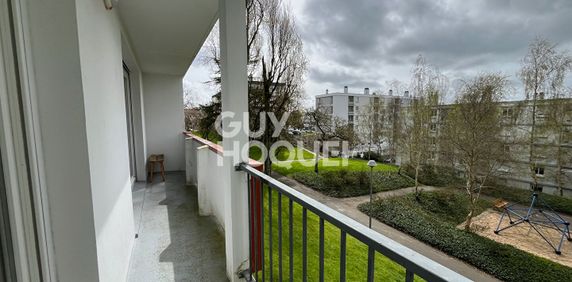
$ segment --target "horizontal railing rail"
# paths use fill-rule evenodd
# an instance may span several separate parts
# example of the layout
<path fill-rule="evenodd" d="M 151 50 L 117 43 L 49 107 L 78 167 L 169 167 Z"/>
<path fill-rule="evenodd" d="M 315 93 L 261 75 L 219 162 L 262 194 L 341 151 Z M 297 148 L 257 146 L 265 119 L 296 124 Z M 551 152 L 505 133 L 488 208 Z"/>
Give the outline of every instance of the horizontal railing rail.
<path fill-rule="evenodd" d="M 308 210 L 319 217 L 319 280 L 324 282 L 324 223 L 327 222 L 340 229 L 340 238 L 339 281 L 346 281 L 346 253 L 347 235 L 351 236 L 365 244 L 368 248 L 367 281 L 374 281 L 375 271 L 375 251 L 405 268 L 405 281 L 413 281 L 416 275 L 428 281 L 472 281 L 465 277 L 375 231 L 370 229 L 345 215 L 317 201 L 262 172 L 246 164 L 241 164 L 237 169 L 245 171 L 248 176 L 249 221 L 250 243 L 250 281 L 276 281 L 282 281 L 285 273 L 283 269 L 283 226 L 282 195 L 288 199 L 288 216 L 286 220 L 288 225 L 289 255 L 289 264 L 288 275 L 291 282 L 294 276 L 293 261 L 293 236 L 302 236 L 302 279 L 306 282 L 308 269 L 308 229 L 307 224 Z M 299 204 L 302 208 L 302 234 L 293 234 L 293 203 Z M 273 222 L 273 190 L 277 195 L 277 222 Z M 273 245 L 274 238 L 278 240 L 278 261 L 274 262 Z M 265 231 L 274 232 L 275 228 L 278 233 L 276 238 L 273 233 L 265 235 Z M 277 275 L 274 275 L 274 263 L 277 263 Z M 264 198 L 264 189 L 267 189 L 268 200 Z M 266 211 L 268 220 L 263 216 Z M 265 208 L 264 200 L 268 201 Z M 278 225 L 273 229 L 272 224 Z"/>

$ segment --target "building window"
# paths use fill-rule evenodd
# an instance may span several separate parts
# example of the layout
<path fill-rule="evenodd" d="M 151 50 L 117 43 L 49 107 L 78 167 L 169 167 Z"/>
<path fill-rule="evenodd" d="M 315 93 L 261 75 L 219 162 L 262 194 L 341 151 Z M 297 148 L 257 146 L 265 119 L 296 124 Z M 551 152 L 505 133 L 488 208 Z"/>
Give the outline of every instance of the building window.
<path fill-rule="evenodd" d="M 534 168 L 534 173 L 535 171 L 536 176 L 540 176 L 543 177 L 545 173 L 544 167 L 538 166 Z"/>
<path fill-rule="evenodd" d="M 436 132 L 437 130 L 437 125 L 436 124 L 432 124 L 430 125 L 430 129 L 432 132 Z"/>
<path fill-rule="evenodd" d="M 349 115 L 348 117 L 348 121 L 349 123 L 353 123 L 354 120 L 354 116 L 353 115 Z"/>
<path fill-rule="evenodd" d="M 354 101 L 354 96 L 349 96 L 348 98 L 348 102 L 351 103 L 355 102 Z"/>
<path fill-rule="evenodd" d="M 508 108 L 503 108 L 502 112 L 502 116 L 505 118 L 509 119 L 512 118 L 513 114 L 513 110 L 514 109 L 506 107 Z"/>
<path fill-rule="evenodd" d="M 438 110 L 436 109 L 432 109 L 432 110 L 431 114 L 432 118 L 437 118 L 438 114 Z"/>
<path fill-rule="evenodd" d="M 348 106 L 348 111 L 349 113 L 353 113 L 354 111 L 354 106 Z"/>

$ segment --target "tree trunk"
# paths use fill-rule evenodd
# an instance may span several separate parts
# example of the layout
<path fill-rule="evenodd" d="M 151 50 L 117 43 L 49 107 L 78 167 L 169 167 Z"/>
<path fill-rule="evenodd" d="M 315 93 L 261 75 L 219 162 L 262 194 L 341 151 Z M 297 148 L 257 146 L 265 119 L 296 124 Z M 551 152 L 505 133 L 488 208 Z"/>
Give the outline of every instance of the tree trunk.
<path fill-rule="evenodd" d="M 557 186 L 557 191 L 560 196 L 563 196 L 563 182 L 562 178 L 563 170 L 563 158 L 562 153 L 563 155 L 562 148 L 562 137 L 563 133 L 562 130 L 562 126 L 559 127 L 558 145 L 557 160 L 558 168 L 556 176 L 557 183 L 558 187 Z"/>
<path fill-rule="evenodd" d="M 420 153 L 418 153 L 418 157 L 415 168 L 415 197 L 418 202 L 420 201 L 419 194 L 419 182 L 418 180 L 420 168 L 420 163 L 419 158 Z"/>
<path fill-rule="evenodd" d="M 475 199 L 473 190 L 474 180 L 472 173 L 472 168 L 467 168 L 468 172 L 467 179 L 466 188 L 469 198 L 470 201 L 469 212 L 466 217 L 464 228 L 467 232 L 471 230 L 472 217 L 473 218 L 475 211 L 475 204 L 476 200 Z"/>
<path fill-rule="evenodd" d="M 315 159 L 314 170 L 317 175 L 319 172 L 319 159 L 320 145 L 321 144 L 319 140 L 318 139 L 318 144 L 317 149 L 315 153 Z"/>
<path fill-rule="evenodd" d="M 469 212 L 466 218 L 465 224 L 464 227 L 465 231 L 471 231 L 472 217 L 473 219 L 474 213 L 474 208 L 471 199 L 471 207 Z"/>

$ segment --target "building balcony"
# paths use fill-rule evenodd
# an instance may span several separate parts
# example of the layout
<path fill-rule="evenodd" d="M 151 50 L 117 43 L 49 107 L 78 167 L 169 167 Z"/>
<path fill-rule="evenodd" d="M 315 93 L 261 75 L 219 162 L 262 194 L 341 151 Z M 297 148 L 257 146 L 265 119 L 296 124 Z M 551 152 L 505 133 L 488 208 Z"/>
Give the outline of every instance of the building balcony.
<path fill-rule="evenodd" d="M 413 281 L 415 275 L 429 281 L 471 281 L 463 276 L 403 245 L 375 231 L 283 183 L 261 172 L 261 164 L 254 161 L 239 165 L 234 169 L 242 176 L 238 183 L 230 183 L 222 177 L 225 167 L 221 165 L 223 151 L 222 147 L 188 133 L 185 143 L 187 189 L 183 188 L 182 181 L 177 174 L 175 183 L 167 183 L 165 187 L 148 187 L 146 191 L 152 195 L 155 206 L 166 205 L 166 214 L 157 216 L 174 220 L 168 227 L 169 232 L 156 228 L 154 222 L 144 224 L 140 236 L 144 236 L 145 230 L 152 233 L 163 233 L 163 240 L 153 240 L 147 244 L 150 249 L 143 252 L 155 255 L 155 261 L 163 263 L 161 254 L 166 253 L 165 257 L 189 260 L 167 267 L 167 275 L 185 277 L 188 273 L 177 274 L 180 270 L 192 273 L 198 271 L 224 271 L 221 260 L 226 260 L 227 266 L 232 259 L 227 253 L 241 249 L 244 260 L 237 272 L 245 281 L 272 281 L 286 279 L 291 276 L 309 279 L 309 260 L 319 260 L 311 272 L 322 280 L 325 276 L 325 269 L 338 267 L 334 278 L 344 282 L 347 274 L 355 269 L 346 269 L 347 262 L 356 258 L 349 255 L 346 248 L 350 237 L 367 246 L 362 255 L 367 262 L 362 269 L 370 282 L 385 275 L 376 272 L 375 261 L 381 254 L 401 267 L 404 281 Z M 229 184 L 234 189 L 244 190 L 248 196 L 244 200 L 244 213 L 229 213 L 224 186 Z M 145 271 L 149 269 L 161 271 L 161 267 L 149 266 L 135 258 L 131 277 L 146 277 Z M 229 238 L 229 222 L 241 222 L 240 216 L 246 216 L 247 225 L 231 228 L 234 237 L 239 231 L 246 241 L 238 242 Z M 325 226 L 332 226 L 339 232 L 340 240 L 334 243 L 325 241 Z M 333 247 L 339 252 L 339 259 L 334 265 L 325 262 L 326 250 Z M 189 253 L 203 257 L 205 253 L 214 268 L 208 269 Z M 196 254 L 191 245 L 199 243 L 202 239 L 192 238 L 190 234 L 206 238 L 198 249 L 202 255 Z M 318 219 L 319 228 L 315 230 L 309 227 L 309 218 Z M 153 209 L 153 202 L 144 205 L 142 218 Z M 183 214 L 183 209 L 191 219 L 177 219 L 177 215 Z M 224 237 L 226 242 L 226 256 L 222 253 L 221 246 Z M 189 240 L 184 245 L 168 240 Z M 167 245 L 172 246 L 161 252 L 156 251 Z M 318 246 L 307 244 L 318 239 Z M 300 248 L 292 242 L 301 240 Z M 194 263 L 198 266 L 195 270 L 190 267 Z M 182 201 L 195 202 L 183 205 Z M 216 234 L 217 229 L 225 235 Z M 207 274 L 195 273 L 197 277 Z M 231 276 L 227 267 L 227 276 Z"/>

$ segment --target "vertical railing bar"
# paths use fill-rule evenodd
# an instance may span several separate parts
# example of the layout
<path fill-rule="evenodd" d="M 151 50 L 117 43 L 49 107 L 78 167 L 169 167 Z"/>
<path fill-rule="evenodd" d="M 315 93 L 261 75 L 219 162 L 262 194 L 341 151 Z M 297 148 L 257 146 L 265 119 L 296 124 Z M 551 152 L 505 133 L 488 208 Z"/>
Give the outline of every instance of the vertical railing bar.
<path fill-rule="evenodd" d="M 343 230 L 341 230 L 340 250 L 340 282 L 345 282 L 346 280 L 346 232 Z"/>
<path fill-rule="evenodd" d="M 320 217 L 319 226 L 319 280 L 320 282 L 324 282 L 324 219 Z"/>
<path fill-rule="evenodd" d="M 272 220 L 273 222 L 272 213 L 272 201 L 273 203 L 272 194 L 272 188 L 270 185 L 268 188 L 268 213 L 269 221 L 268 219 L 269 225 L 268 223 L 269 234 L 268 239 L 269 237 L 269 281 L 273 281 L 273 239 Z"/>
<path fill-rule="evenodd" d="M 252 195 L 251 190 L 252 184 L 251 186 L 252 177 L 248 173 L 246 174 L 247 178 L 247 192 L 248 206 L 247 204 L 248 212 L 248 239 L 249 245 L 248 243 L 249 259 L 250 259 L 249 264 L 250 274 L 249 274 L 251 277 L 248 277 L 249 281 L 252 277 L 252 275 L 254 269 L 253 266 L 253 255 L 252 248 L 253 246 L 252 241 L 254 237 L 253 236 L 254 233 L 252 229 L 253 229 L 252 215 L 253 215 L 252 211 L 251 198 Z"/>
<path fill-rule="evenodd" d="M 307 258 L 307 209 L 303 208 L 302 220 L 303 228 L 302 236 L 303 250 L 302 258 L 303 258 L 302 274 L 303 280 L 305 282 L 307 281 L 307 263 L 308 265 Z"/>
<path fill-rule="evenodd" d="M 368 262 L 367 281 L 369 282 L 373 282 L 374 280 L 375 259 L 375 253 L 374 249 L 370 246 L 368 248 Z"/>
<path fill-rule="evenodd" d="M 254 249 L 255 257 L 254 261 L 256 282 L 259 280 L 260 258 L 260 239 L 259 234 L 261 233 L 258 227 L 259 220 L 258 217 L 258 205 L 256 204 L 259 196 L 259 190 L 258 188 L 262 189 L 262 181 L 258 178 L 253 178 L 251 175 L 251 179 L 257 179 L 252 192 L 253 196 L 253 207 L 254 205 L 253 214 L 253 223 L 254 221 L 253 229 L 255 234 L 253 238 L 254 244 Z"/>
<path fill-rule="evenodd" d="M 262 281 L 266 281 L 265 276 L 265 241 L 264 236 L 265 232 L 264 223 L 264 183 L 262 183 L 261 186 L 261 198 L 260 202 L 261 212 L 261 221 L 260 219 L 261 227 L 261 261 Z"/>
<path fill-rule="evenodd" d="M 406 270 L 406 277 L 405 281 L 408 282 L 413 282 L 414 280 L 414 274 L 411 270 L 407 269 Z"/>
<path fill-rule="evenodd" d="M 293 256 L 293 203 L 292 199 L 289 199 L 289 281 L 293 281 L 293 265 L 294 261 Z"/>
<path fill-rule="evenodd" d="M 278 194 L 278 249 L 278 265 L 279 277 L 279 281 L 283 281 L 282 264 L 282 212 L 282 195 L 279 191 Z"/>

